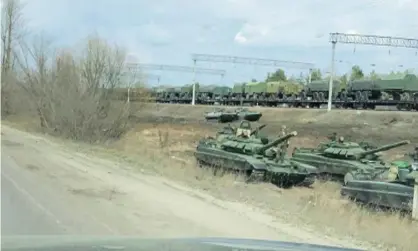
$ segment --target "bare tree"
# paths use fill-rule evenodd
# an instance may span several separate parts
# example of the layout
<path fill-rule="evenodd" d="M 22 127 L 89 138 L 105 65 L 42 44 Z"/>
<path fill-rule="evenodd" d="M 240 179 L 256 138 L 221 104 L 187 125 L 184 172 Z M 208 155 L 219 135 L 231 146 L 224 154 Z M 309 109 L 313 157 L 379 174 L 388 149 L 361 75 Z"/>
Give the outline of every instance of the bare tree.
<path fill-rule="evenodd" d="M 19 40 L 23 34 L 23 23 L 22 12 L 23 6 L 19 0 L 2 0 L 1 13 L 1 45 L 2 43 L 1 52 L 1 80 L 2 110 L 2 117 L 11 113 L 10 95 L 13 93 L 13 84 L 16 80 L 13 70 L 15 61 L 15 55 L 14 50 L 19 44 Z"/>
<path fill-rule="evenodd" d="M 5 87 L 14 87 L 24 91 L 24 98 L 20 92 L 17 100 L 30 102 L 26 109 L 33 108 L 36 112 L 41 126 L 45 131 L 50 132 L 74 139 L 94 141 L 118 137 L 125 132 L 128 127 L 130 111 L 129 102 L 124 103 L 112 102 L 112 96 L 117 88 L 128 83 L 121 77 L 124 71 L 126 52 L 117 46 L 112 46 L 98 36 L 90 37 L 82 50 L 62 49 L 57 51 L 52 48 L 50 42 L 43 36 L 35 38 L 33 43 L 28 43 L 28 39 L 22 39 L 24 29 L 22 11 L 23 6 L 19 0 L 2 0 L 2 24 L 1 28 L 2 50 L 2 115 L 9 113 L 11 106 L 8 101 L 11 93 L 16 92 Z"/>
<path fill-rule="evenodd" d="M 111 46 L 97 36 L 89 38 L 85 47 L 81 52 L 69 50 L 61 50 L 53 55 L 51 48 L 43 37 L 31 46 L 25 48 L 26 55 L 23 60 L 19 60 L 19 66 L 23 69 L 24 77 L 21 85 L 29 94 L 33 103 L 36 107 L 41 127 L 48 131 L 74 139 L 80 139 L 90 141 L 94 141 L 118 137 L 126 131 L 130 114 L 129 103 L 124 103 L 123 105 L 113 104 L 111 95 L 116 88 L 124 84 L 121 81 L 125 63 L 125 52 L 117 46 Z"/>

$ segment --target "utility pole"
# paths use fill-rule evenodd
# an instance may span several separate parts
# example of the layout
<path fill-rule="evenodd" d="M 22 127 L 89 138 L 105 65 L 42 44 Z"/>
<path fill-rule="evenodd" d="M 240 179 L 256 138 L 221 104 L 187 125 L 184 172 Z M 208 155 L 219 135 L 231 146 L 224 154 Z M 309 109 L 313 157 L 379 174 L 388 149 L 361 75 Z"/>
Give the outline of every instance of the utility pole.
<path fill-rule="evenodd" d="M 122 74 L 122 76 L 127 77 L 131 77 L 131 78 L 128 85 L 127 96 L 127 100 L 128 104 L 130 102 L 131 90 L 133 86 L 131 85 L 135 84 L 139 79 L 140 84 L 143 80 L 145 83 L 145 79 L 157 79 L 159 85 L 160 80 L 160 76 L 159 75 L 149 74 L 140 74 L 139 78 L 137 75 L 140 72 L 136 70 L 132 70 L 134 71 L 124 71 Z"/>
<path fill-rule="evenodd" d="M 329 40 L 332 44 L 332 57 L 330 79 L 329 86 L 328 111 L 331 111 L 332 101 L 333 83 L 334 69 L 335 49 L 337 42 L 347 44 L 356 44 L 369 45 L 391 47 L 401 47 L 405 48 L 418 49 L 418 39 L 397 37 L 388 36 L 368 35 L 353 34 L 337 33 L 330 33 Z"/>
<path fill-rule="evenodd" d="M 330 79 L 329 86 L 328 101 L 328 105 L 327 110 L 330 111 L 331 111 L 332 104 L 333 86 L 334 66 L 335 68 L 335 58 L 336 42 L 332 42 L 332 55 Z"/>
<path fill-rule="evenodd" d="M 308 84 L 311 83 L 312 79 L 312 75 L 313 69 L 311 68 L 309 69 Z"/>
<path fill-rule="evenodd" d="M 195 105 L 196 88 L 196 60 L 193 60 L 193 78 L 192 95 L 192 105 Z"/>

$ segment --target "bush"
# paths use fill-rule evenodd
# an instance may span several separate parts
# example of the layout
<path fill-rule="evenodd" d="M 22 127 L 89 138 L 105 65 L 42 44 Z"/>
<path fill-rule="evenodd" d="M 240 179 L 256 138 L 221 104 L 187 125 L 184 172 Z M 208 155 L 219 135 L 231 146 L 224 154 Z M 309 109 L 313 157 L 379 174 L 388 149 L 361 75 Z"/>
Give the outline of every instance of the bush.
<path fill-rule="evenodd" d="M 22 74 L 20 85 L 29 95 L 31 104 L 36 110 L 40 125 L 45 131 L 76 140 L 83 140 L 91 142 L 106 140 L 110 138 L 119 138 L 128 128 L 128 119 L 130 115 L 130 109 L 128 101 L 121 105 L 113 105 L 111 96 L 115 89 L 123 84 L 121 78 L 124 73 L 125 52 L 116 46 L 111 46 L 98 37 L 91 37 L 82 51 L 61 50 L 54 54 L 49 53 L 49 46 L 42 38 L 33 46 L 22 47 L 23 56 L 18 61 Z"/>

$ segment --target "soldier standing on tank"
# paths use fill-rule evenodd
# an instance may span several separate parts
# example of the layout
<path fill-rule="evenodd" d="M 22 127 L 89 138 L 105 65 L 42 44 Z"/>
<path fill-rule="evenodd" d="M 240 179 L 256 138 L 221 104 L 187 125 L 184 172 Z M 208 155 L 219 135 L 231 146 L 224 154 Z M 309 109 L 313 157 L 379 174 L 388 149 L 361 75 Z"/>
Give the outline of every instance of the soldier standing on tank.
<path fill-rule="evenodd" d="M 277 156 L 278 160 L 283 161 L 284 161 L 287 151 L 288 148 L 290 144 L 289 140 L 287 140 L 281 144 L 280 147 L 277 147 Z M 282 132 L 281 130 L 282 137 L 286 136 L 287 134 L 286 126 L 284 124 L 282 127 Z"/>
<path fill-rule="evenodd" d="M 412 152 L 408 154 L 410 158 L 411 157 L 412 158 L 414 162 L 418 162 L 418 145 L 416 145 L 413 152 Z"/>
<path fill-rule="evenodd" d="M 335 132 L 333 133 L 331 133 L 333 134 L 328 137 L 331 141 L 336 142 L 337 140 L 337 133 Z"/>
<path fill-rule="evenodd" d="M 278 157 L 281 162 L 283 162 L 285 159 L 286 153 L 287 155 L 288 144 L 285 142 L 281 144 L 278 152 L 279 156 Z"/>
<path fill-rule="evenodd" d="M 286 126 L 284 124 L 282 127 L 282 132 L 281 130 L 282 137 L 286 136 L 287 134 Z M 290 141 L 289 140 L 286 140 L 286 142 L 282 143 L 287 145 L 287 148 L 290 144 Z"/>
<path fill-rule="evenodd" d="M 286 134 L 286 126 L 284 125 L 282 125 L 281 130 L 282 136 L 285 136 Z"/>

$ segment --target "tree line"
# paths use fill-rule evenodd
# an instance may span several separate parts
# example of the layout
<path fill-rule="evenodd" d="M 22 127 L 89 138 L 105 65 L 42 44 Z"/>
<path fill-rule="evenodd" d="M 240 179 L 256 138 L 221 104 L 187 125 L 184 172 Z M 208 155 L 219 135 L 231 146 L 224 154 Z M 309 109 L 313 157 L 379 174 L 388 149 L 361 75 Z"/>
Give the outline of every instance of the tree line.
<path fill-rule="evenodd" d="M 336 76 L 335 78 L 341 81 L 343 85 L 348 83 L 348 81 L 356 80 L 369 79 L 375 80 L 382 79 L 401 79 L 410 74 L 414 74 L 414 72 L 410 70 L 400 71 L 392 71 L 386 74 L 382 74 L 376 73 L 373 69 L 369 74 L 365 74 L 363 70 L 360 66 L 354 65 L 349 73 L 344 74 L 340 76 Z M 306 84 L 309 80 L 309 76 L 305 76 L 301 75 L 297 77 L 293 76 L 288 76 L 284 70 L 279 68 L 275 71 L 267 74 L 266 78 L 261 82 L 271 82 L 288 81 L 302 84 Z M 313 69 L 311 73 L 311 81 L 325 80 L 329 80 L 330 78 L 329 74 L 323 74 L 320 69 Z M 255 79 L 252 79 L 251 82 L 259 82 Z"/>

